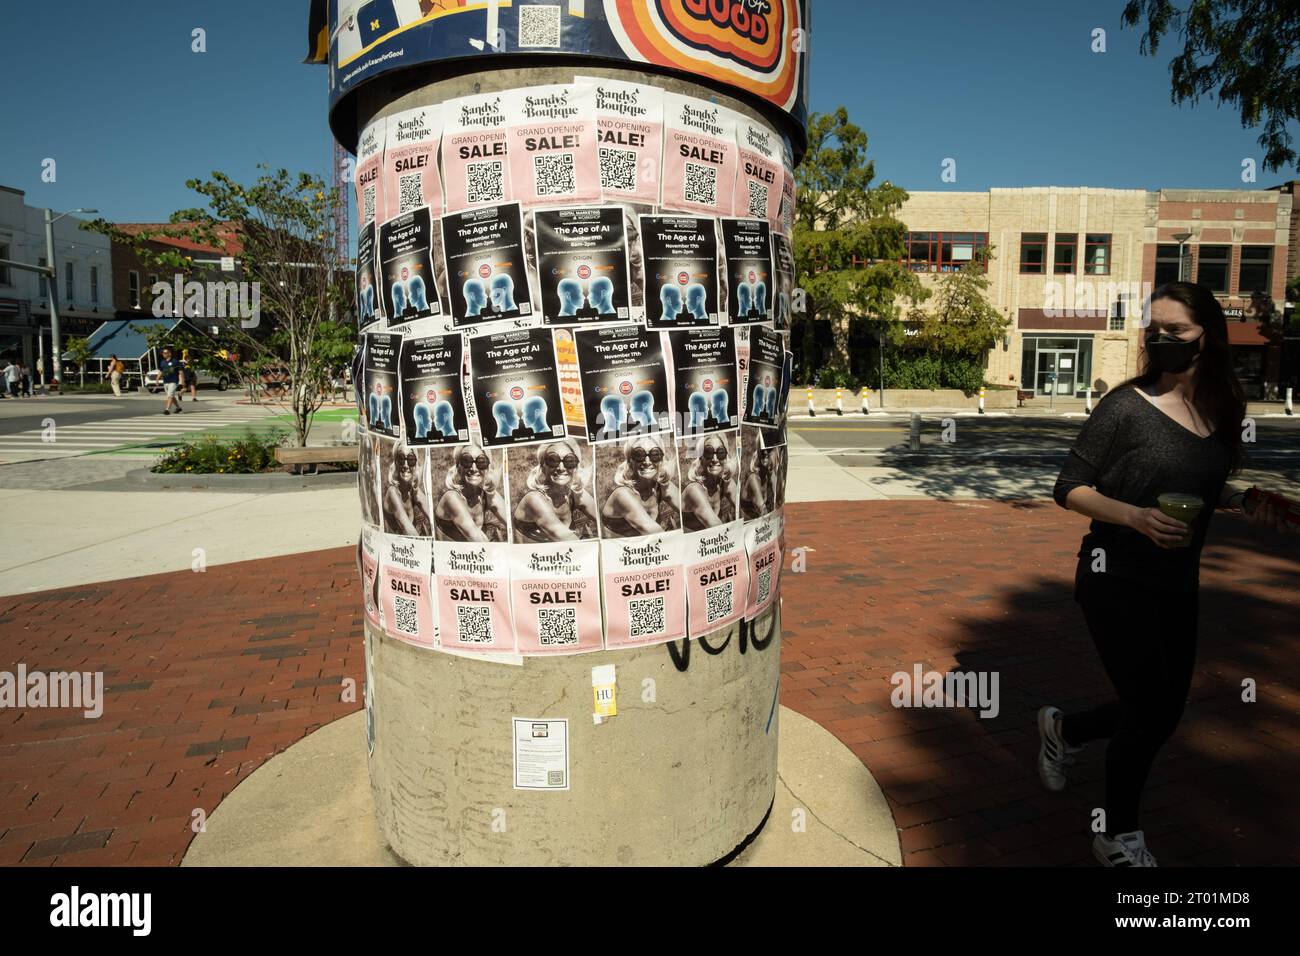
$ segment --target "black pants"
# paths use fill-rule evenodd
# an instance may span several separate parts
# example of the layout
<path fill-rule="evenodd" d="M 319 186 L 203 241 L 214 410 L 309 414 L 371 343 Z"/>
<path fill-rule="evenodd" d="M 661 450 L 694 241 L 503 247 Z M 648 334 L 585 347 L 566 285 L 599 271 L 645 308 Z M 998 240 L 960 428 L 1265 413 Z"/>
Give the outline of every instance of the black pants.
<path fill-rule="evenodd" d="M 1108 576 L 1103 573 L 1087 573 L 1080 582 L 1077 596 L 1098 653 L 1118 699 L 1087 711 L 1064 716 L 1061 731 L 1067 743 L 1077 746 L 1096 739 L 1109 739 L 1106 755 L 1106 832 L 1110 835 L 1138 830 L 1141 794 L 1154 759 L 1181 719 L 1195 665 L 1198 607 L 1197 591 L 1172 591 L 1151 584 Z"/>

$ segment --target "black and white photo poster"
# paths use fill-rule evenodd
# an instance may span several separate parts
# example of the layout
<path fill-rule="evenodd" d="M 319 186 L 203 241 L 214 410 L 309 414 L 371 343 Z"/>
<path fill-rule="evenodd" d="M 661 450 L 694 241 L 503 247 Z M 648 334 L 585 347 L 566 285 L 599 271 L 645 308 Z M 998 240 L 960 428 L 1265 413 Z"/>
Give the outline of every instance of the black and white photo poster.
<path fill-rule="evenodd" d="M 454 325 L 459 327 L 494 320 L 533 315 L 533 310 L 524 248 L 522 214 L 519 203 L 509 203 L 446 215 L 442 220 L 443 248 Z"/>
<path fill-rule="evenodd" d="M 541 209 L 535 213 L 536 250 L 543 319 L 546 324 L 564 326 L 627 322 L 630 315 L 630 296 L 628 243 L 622 206 Z"/>
<path fill-rule="evenodd" d="M 660 334 L 637 324 L 574 330 L 574 336 L 588 441 L 594 442 L 613 441 L 629 435 L 672 431 L 665 357 Z"/>
<path fill-rule="evenodd" d="M 484 441 L 490 447 L 565 438 L 566 430 L 552 329 L 539 328 L 491 333 L 471 338 L 469 344 L 473 398 Z"/>
<path fill-rule="evenodd" d="M 645 292 L 646 325 L 651 328 L 702 327 L 719 324 L 718 246 L 714 219 L 709 218 L 672 216 L 641 216 L 640 224 Z"/>

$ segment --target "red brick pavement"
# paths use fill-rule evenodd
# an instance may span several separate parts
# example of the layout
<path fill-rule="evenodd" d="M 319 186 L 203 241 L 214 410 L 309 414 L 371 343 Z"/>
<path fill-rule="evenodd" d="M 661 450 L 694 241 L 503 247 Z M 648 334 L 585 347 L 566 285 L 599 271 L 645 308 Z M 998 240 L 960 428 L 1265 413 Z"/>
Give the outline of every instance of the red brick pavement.
<path fill-rule="evenodd" d="M 1071 566 L 1083 522 L 1048 503 L 896 501 L 797 505 L 788 508 L 789 547 L 809 546 L 807 571 L 784 578 L 783 703 L 823 724 L 865 761 L 893 806 L 907 865 L 1085 863 L 1089 812 L 1101 801 L 1101 747 L 1084 754 L 1066 794 L 1047 794 L 1036 784 L 1033 714 L 1042 703 L 1085 707 L 1108 693 L 1070 593 Z M 0 637 L 7 661 L 25 661 L 30 670 L 105 670 L 107 686 L 104 717 L 91 722 L 70 711 L 0 711 L 0 865 L 175 865 L 189 844 L 194 809 L 208 813 L 254 769 L 313 730 L 359 707 L 340 698 L 344 677 L 363 683 L 359 598 L 351 549 L 340 549 L 0 599 Z M 1162 863 L 1300 863 L 1300 822 L 1293 796 L 1300 781 L 1300 664 L 1296 661 L 1300 544 L 1220 520 L 1205 555 L 1201 656 L 1185 723 L 1156 766 L 1148 787 L 1146 827 Z M 889 676 L 918 662 L 927 670 L 998 671 L 1001 708 L 997 718 L 981 719 L 971 710 L 893 708 Z M 1241 703 L 1240 683 L 1247 676 L 1258 681 L 1258 703 Z"/>

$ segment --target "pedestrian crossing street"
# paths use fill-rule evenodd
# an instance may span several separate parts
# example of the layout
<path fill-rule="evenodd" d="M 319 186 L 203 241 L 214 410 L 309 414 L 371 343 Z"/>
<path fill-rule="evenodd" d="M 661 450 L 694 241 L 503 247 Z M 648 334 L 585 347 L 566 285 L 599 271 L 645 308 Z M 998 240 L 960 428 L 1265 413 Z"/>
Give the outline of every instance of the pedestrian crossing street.
<path fill-rule="evenodd" d="M 57 412 L 48 416 L 53 422 L 42 427 L 0 435 L 0 464 L 71 457 L 149 443 L 165 439 L 266 420 L 274 416 L 283 409 L 228 404 L 203 406 L 203 402 L 195 403 L 186 402 L 184 413 L 164 416 L 160 413 L 107 419 L 93 422 L 59 425 Z M 152 450 L 141 448 L 140 454 L 151 454 Z"/>

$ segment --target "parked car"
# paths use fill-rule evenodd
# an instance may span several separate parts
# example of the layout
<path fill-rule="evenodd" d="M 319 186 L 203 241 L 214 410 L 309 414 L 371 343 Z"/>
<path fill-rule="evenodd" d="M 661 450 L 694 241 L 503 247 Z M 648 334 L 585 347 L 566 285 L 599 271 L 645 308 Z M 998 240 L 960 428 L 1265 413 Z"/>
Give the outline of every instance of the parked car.
<path fill-rule="evenodd" d="M 198 374 L 198 386 L 214 385 L 219 391 L 225 391 L 230 385 L 230 379 L 225 374 L 217 376 L 200 370 Z M 163 391 L 162 373 L 157 369 L 153 369 L 145 373 L 144 380 L 144 387 L 150 392 L 155 394 Z"/>

